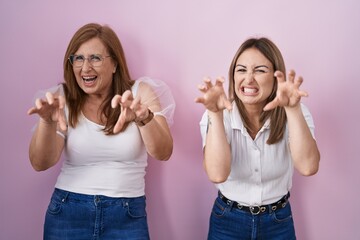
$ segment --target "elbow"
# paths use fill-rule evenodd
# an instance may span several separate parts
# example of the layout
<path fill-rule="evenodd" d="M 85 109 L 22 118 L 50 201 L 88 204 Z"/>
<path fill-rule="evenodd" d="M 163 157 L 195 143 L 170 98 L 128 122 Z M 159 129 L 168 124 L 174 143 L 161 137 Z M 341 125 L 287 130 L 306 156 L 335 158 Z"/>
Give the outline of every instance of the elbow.
<path fill-rule="evenodd" d="M 224 182 L 226 181 L 228 177 L 226 176 L 208 176 L 210 181 L 215 184 L 219 184 Z"/>
<path fill-rule="evenodd" d="M 317 148 L 315 152 L 314 150 L 311 154 L 307 154 L 307 156 L 303 156 L 303 155 L 295 157 L 294 160 L 295 166 L 297 170 L 301 175 L 306 176 L 311 176 L 315 175 L 318 171 L 319 169 L 320 157 L 320 153 Z"/>
<path fill-rule="evenodd" d="M 225 170 L 221 172 L 217 171 L 209 171 L 209 169 L 205 172 L 207 172 L 208 177 L 211 182 L 215 184 L 219 184 L 224 182 L 227 181 L 228 178 L 230 174 L 230 171 Z"/>
<path fill-rule="evenodd" d="M 318 171 L 318 167 L 314 167 L 310 168 L 303 170 L 300 171 L 300 174 L 304 176 L 311 176 L 315 175 Z"/>
<path fill-rule="evenodd" d="M 44 171 L 48 169 L 49 167 L 39 164 L 33 161 L 31 161 L 31 165 L 34 170 L 38 172 Z"/>
<path fill-rule="evenodd" d="M 33 169 L 38 172 L 44 171 L 48 169 L 53 165 L 42 159 L 39 159 L 39 157 L 36 157 L 35 154 L 31 154 L 30 152 L 29 156 L 30 162 Z"/>
<path fill-rule="evenodd" d="M 219 184 L 224 182 L 227 181 L 231 171 L 231 167 L 230 160 L 221 162 L 220 164 L 209 164 L 208 158 L 207 160 L 205 156 L 203 163 L 203 166 L 210 181 L 215 184 Z"/>
<path fill-rule="evenodd" d="M 307 165 L 307 166 L 300 168 L 299 169 L 300 174 L 304 176 L 311 176 L 315 175 L 318 171 L 319 169 L 319 165 L 320 157 L 316 157 L 310 162 L 312 163 Z"/>
<path fill-rule="evenodd" d="M 162 154 L 154 157 L 158 160 L 163 161 L 168 161 L 170 158 L 172 154 L 172 150 L 171 152 L 167 154 Z"/>
<path fill-rule="evenodd" d="M 165 161 L 169 160 L 172 155 L 173 149 L 173 145 L 171 144 L 170 146 L 157 149 L 158 150 L 153 152 L 155 153 L 149 153 L 152 157 L 156 159 L 161 161 Z"/>

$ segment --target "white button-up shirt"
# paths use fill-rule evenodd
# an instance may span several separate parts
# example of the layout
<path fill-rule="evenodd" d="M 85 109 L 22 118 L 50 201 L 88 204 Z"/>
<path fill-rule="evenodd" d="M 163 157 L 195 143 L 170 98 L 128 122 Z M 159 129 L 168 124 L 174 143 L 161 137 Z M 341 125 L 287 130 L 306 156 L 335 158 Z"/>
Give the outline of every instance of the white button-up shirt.
<path fill-rule="evenodd" d="M 224 182 L 219 184 L 215 184 L 224 196 L 231 200 L 239 202 L 240 204 L 249 206 L 254 205 L 263 205 L 276 202 L 290 190 L 292 186 L 292 180 L 294 165 L 290 154 L 289 143 L 289 136 L 287 126 L 282 140 L 275 144 L 270 145 L 266 143 L 270 133 L 270 120 L 268 119 L 257 134 L 254 140 L 251 138 L 243 124 L 240 114 L 235 102 L 233 102 L 233 111 L 224 110 L 224 123 L 227 139 L 230 145 L 232 157 L 231 162 L 231 171 L 228 179 Z M 314 125 L 312 117 L 308 109 L 302 103 L 301 106 L 303 114 L 314 138 Z M 208 121 L 207 112 L 205 112 L 200 122 L 200 127 L 203 143 L 205 148 L 207 127 Z"/>

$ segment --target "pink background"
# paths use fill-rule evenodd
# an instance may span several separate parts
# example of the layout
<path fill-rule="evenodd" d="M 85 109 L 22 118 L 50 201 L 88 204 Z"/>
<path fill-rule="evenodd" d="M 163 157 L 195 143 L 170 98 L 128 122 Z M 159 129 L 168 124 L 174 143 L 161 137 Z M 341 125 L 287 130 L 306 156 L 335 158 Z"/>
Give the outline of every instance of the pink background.
<path fill-rule="evenodd" d="M 0 0 L 0 71 L 2 92 L 0 96 L 1 111 L 0 180 L 0 240 L 41 240 L 44 215 L 61 164 L 47 171 L 38 173 L 31 168 L 28 158 L 28 145 L 31 134 L 30 130 L 38 118 L 26 115 L 27 109 L 32 106 L 34 93 L 38 90 L 50 87 L 62 80 L 62 62 L 66 47 L 73 33 L 82 25 L 89 22 L 107 23 L 116 31 L 122 41 L 133 77 L 148 76 L 165 81 L 171 88 L 177 104 L 175 123 L 172 128 L 175 146 L 170 162 L 149 161 L 147 180 L 148 216 L 152 240 L 197 240 L 206 239 L 210 210 L 216 194 L 213 184 L 209 182 L 202 168 L 202 152 L 198 123 L 203 112 L 202 106 L 195 104 L 194 99 L 198 94 L 197 86 L 205 75 L 215 78 L 220 75 L 226 76 L 230 62 L 240 43 L 249 37 L 263 35 L 271 38 L 280 48 L 284 56 L 288 69 L 293 68 L 304 77 L 303 89 L 309 91 L 310 97 L 303 100 L 312 112 L 317 127 L 316 135 L 322 156 L 320 170 L 317 175 L 307 178 L 295 174 L 291 200 L 294 213 L 298 239 L 302 240 L 323 239 L 329 240 L 350 239 L 360 239 L 359 169 L 360 161 L 356 151 L 360 149 L 359 136 L 360 98 L 358 93 L 360 86 L 359 72 L 360 68 L 360 2 L 356 0 L 300 1 L 277 0 L 269 1 L 213 0 L 117 0 L 95 1 L 82 0 L 42 1 Z"/>

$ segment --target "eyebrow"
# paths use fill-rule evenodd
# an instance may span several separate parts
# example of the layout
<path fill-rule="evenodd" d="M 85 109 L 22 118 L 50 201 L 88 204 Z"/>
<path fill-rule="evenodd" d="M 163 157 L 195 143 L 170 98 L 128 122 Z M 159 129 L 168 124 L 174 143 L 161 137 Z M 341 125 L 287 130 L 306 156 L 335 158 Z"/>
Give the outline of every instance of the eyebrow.
<path fill-rule="evenodd" d="M 264 67 L 268 69 L 270 69 L 268 66 L 264 65 L 261 65 L 257 66 L 253 69 L 255 69 L 259 68 Z M 239 67 L 248 68 L 246 66 L 239 64 L 238 63 L 235 67 L 241 66 Z"/>

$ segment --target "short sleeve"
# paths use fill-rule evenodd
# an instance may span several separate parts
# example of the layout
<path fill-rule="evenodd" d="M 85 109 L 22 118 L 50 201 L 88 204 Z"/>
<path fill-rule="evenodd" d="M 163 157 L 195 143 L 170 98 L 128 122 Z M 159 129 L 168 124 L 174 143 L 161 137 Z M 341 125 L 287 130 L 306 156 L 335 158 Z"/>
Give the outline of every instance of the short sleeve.
<path fill-rule="evenodd" d="M 208 127 L 208 114 L 207 109 L 202 116 L 202 117 L 199 124 L 200 126 L 200 131 L 202 139 L 202 147 L 204 148 L 206 144 L 206 138 Z M 224 116 L 224 120 L 223 118 L 225 132 L 227 140 L 230 145 L 231 142 L 231 136 L 232 127 L 231 127 L 229 111 L 225 109 L 223 110 Z"/>
<path fill-rule="evenodd" d="M 315 139 L 315 126 L 312 115 L 311 114 L 308 108 L 302 103 L 301 102 L 301 106 L 302 112 L 304 116 L 306 122 L 314 139 Z"/>
<path fill-rule="evenodd" d="M 57 85 L 47 89 L 39 90 L 36 92 L 33 98 L 33 102 L 35 102 L 36 99 L 45 99 L 46 96 L 45 96 L 47 92 L 50 92 L 58 96 L 63 96 L 64 98 L 64 91 L 63 86 L 64 85 L 61 84 Z M 66 133 L 63 132 L 59 130 L 59 125 L 58 127 L 57 134 L 63 137 L 64 138 L 66 138 Z M 66 105 L 65 108 L 65 112 L 66 120 L 67 122 L 68 110 L 67 106 Z M 31 131 L 35 131 L 36 128 L 38 123 L 37 123 L 32 127 Z"/>
<path fill-rule="evenodd" d="M 200 131 L 202 139 L 202 147 L 204 148 L 206 143 L 206 139 L 208 124 L 208 114 L 206 110 L 203 114 L 199 124 L 200 126 Z"/>
<path fill-rule="evenodd" d="M 146 105 L 153 110 L 154 114 L 164 116 L 170 127 L 173 123 L 173 119 L 176 105 L 171 91 L 167 84 L 160 80 L 154 79 L 147 77 L 143 77 L 136 80 L 135 84 L 132 90 L 135 97 L 140 93 L 141 103 Z"/>

